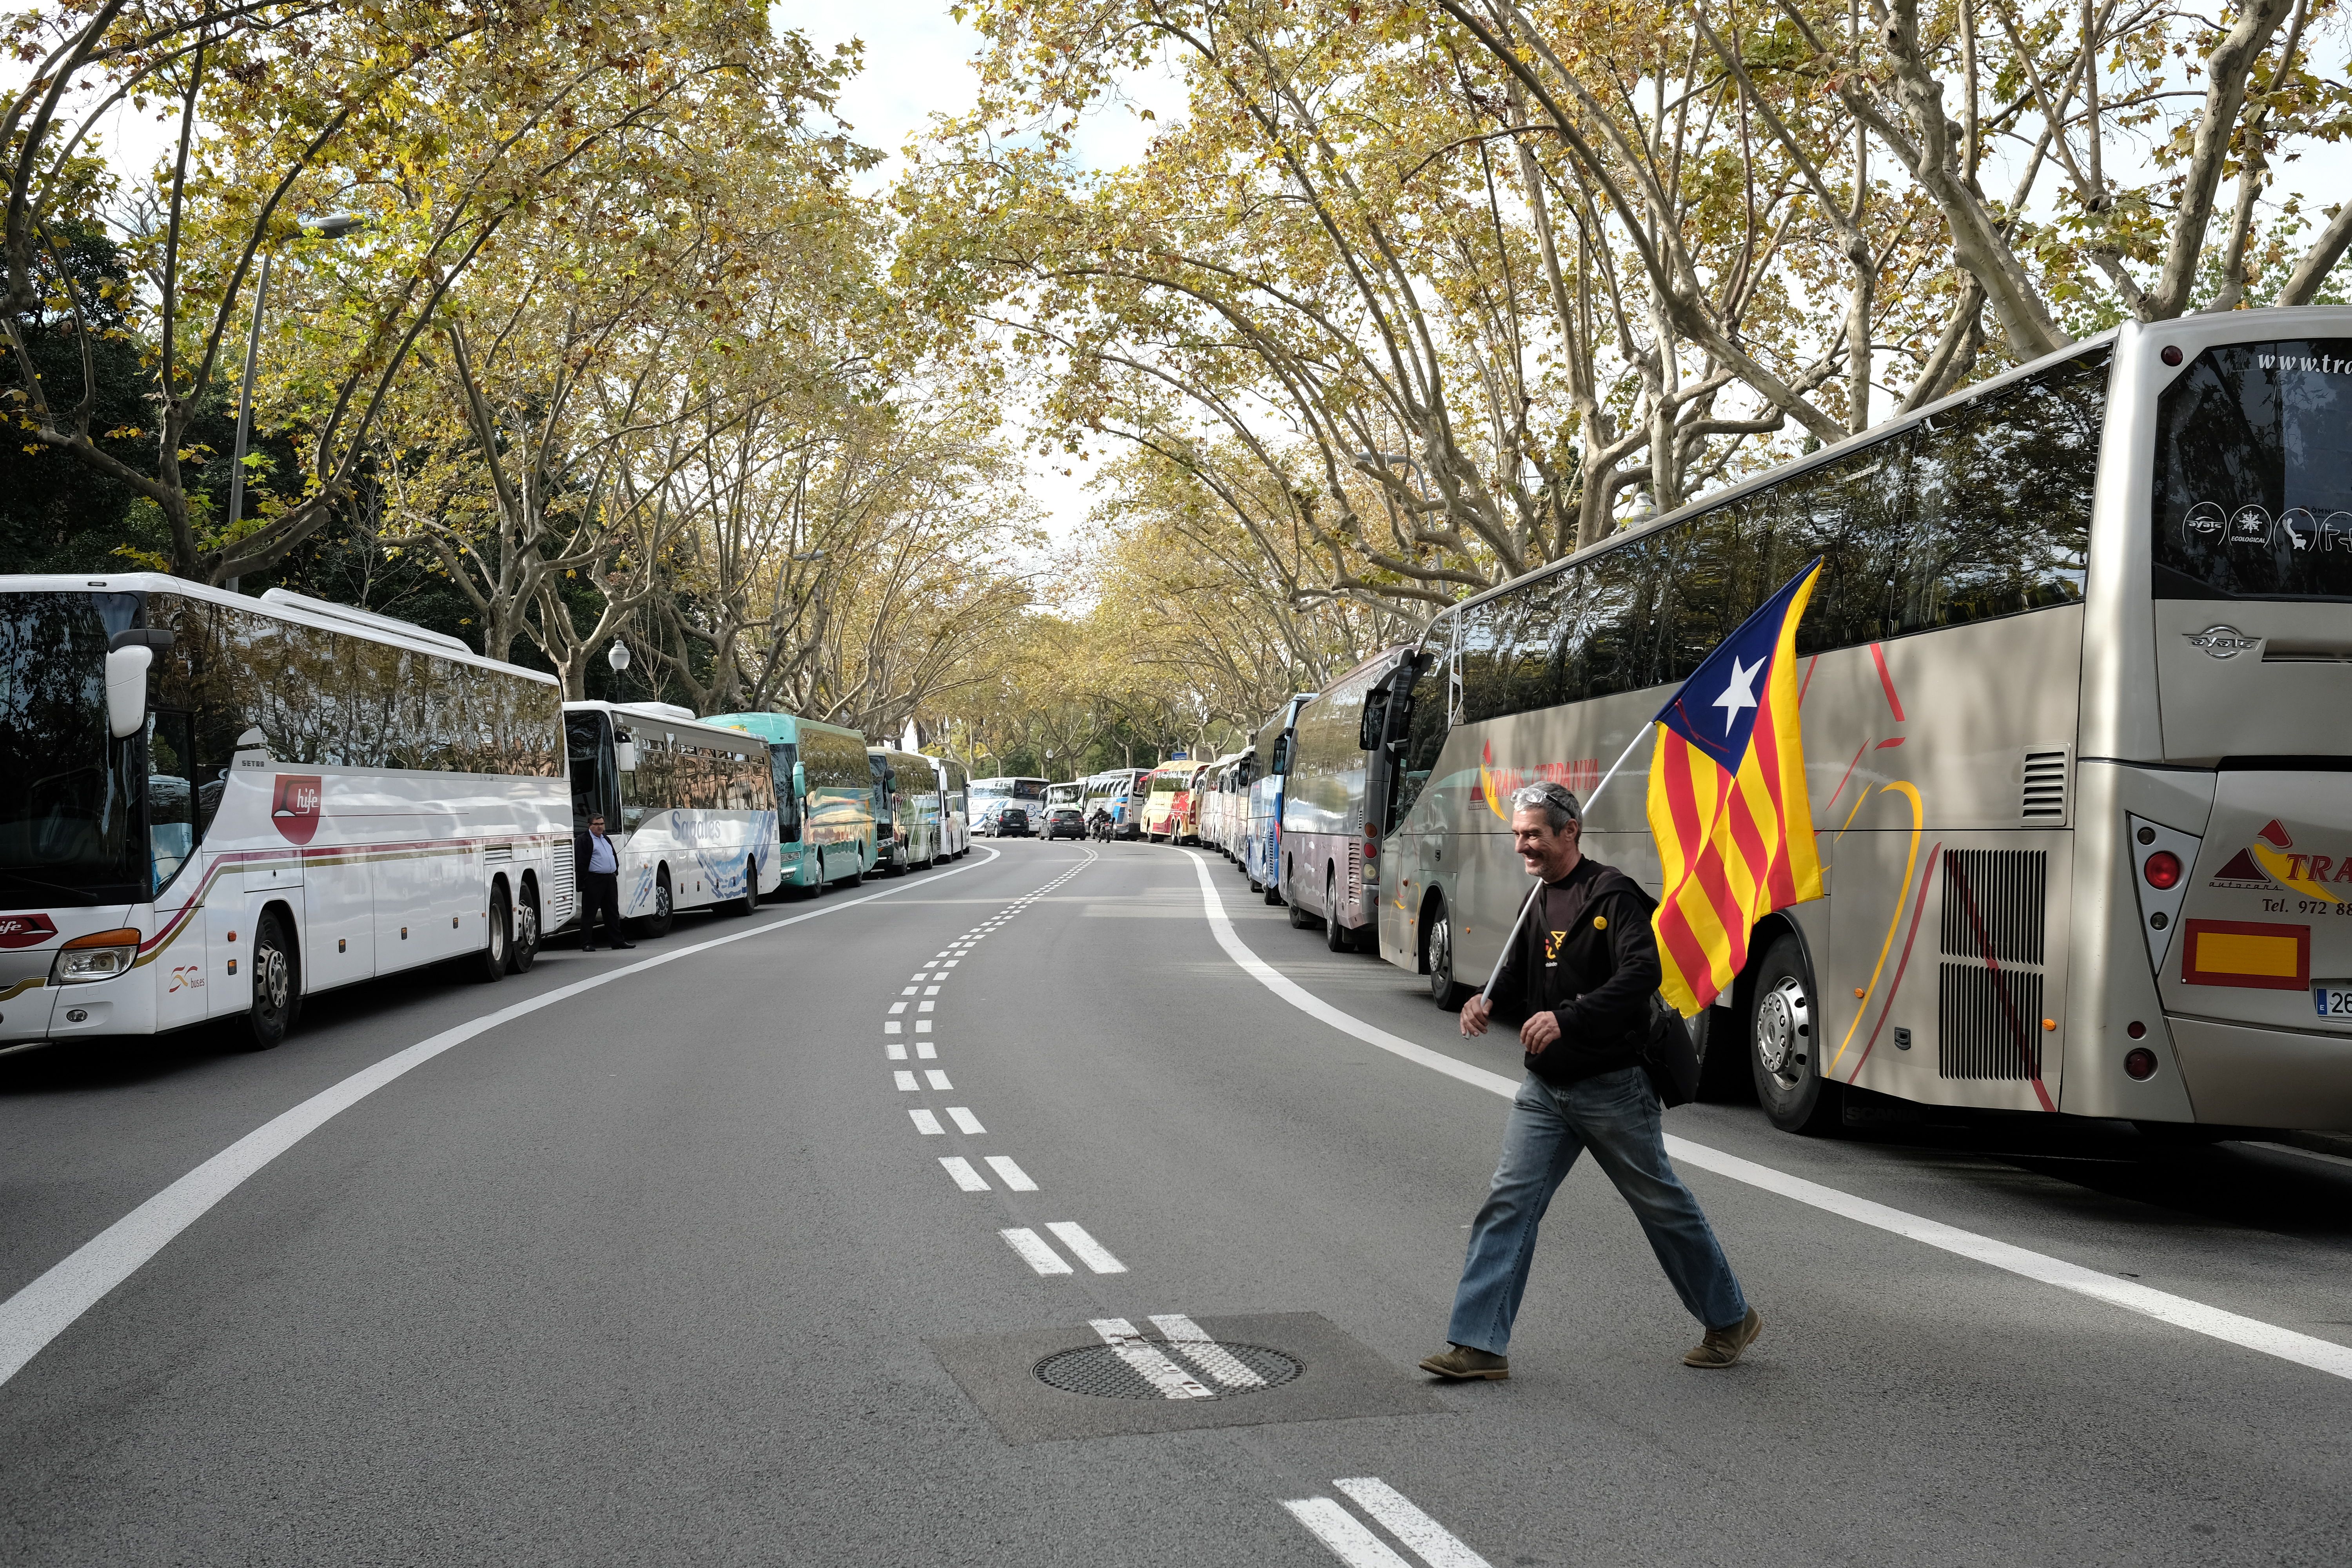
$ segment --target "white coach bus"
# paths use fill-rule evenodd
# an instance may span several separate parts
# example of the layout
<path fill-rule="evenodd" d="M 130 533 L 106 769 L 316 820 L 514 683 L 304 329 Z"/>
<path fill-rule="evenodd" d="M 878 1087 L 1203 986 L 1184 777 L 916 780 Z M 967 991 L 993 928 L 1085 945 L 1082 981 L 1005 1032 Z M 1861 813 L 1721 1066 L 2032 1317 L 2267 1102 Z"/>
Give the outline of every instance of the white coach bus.
<path fill-rule="evenodd" d="M 618 910 L 649 938 L 667 934 L 679 910 L 706 908 L 745 915 L 782 883 L 773 775 L 766 742 L 741 731 L 699 722 L 686 710 L 668 703 L 564 702 L 563 720 L 571 773 L 571 818 L 577 831 L 585 831 L 591 815 L 603 815 L 618 859 Z"/>
<path fill-rule="evenodd" d="M 92 577 L 0 576 L 0 1045 L 168 1030 L 217 1019 L 242 1019 L 256 1047 L 280 1042 L 308 994 L 442 960 L 466 959 L 486 980 L 530 967 L 542 933 L 573 918 L 560 689 L 551 678 L 482 658 L 457 641 L 390 618 L 273 590 L 257 600 L 154 574 Z"/>
<path fill-rule="evenodd" d="M 1790 1131 L 1823 1126 L 1849 1084 L 1924 1103 L 2132 1119 L 2147 1126 L 2352 1128 L 2352 309 L 2235 311 L 2122 328 L 1716 495 L 1437 616 L 1380 737 L 1388 832 L 1377 856 L 1381 950 L 1449 1002 L 1492 969 L 1528 885 L 1508 837 L 1509 792 L 1540 776 L 1584 794 L 1717 641 L 1815 554 L 1827 561 L 1798 636 L 1804 755 L 1828 896 L 1767 919 L 1735 989 L 1705 1016 L 1709 1074 L 1749 1077 L 1773 1121 Z M 1661 870 L 1644 820 L 1643 746 L 1591 816 L 1586 845 L 1658 891 Z"/>
<path fill-rule="evenodd" d="M 1280 799 L 1278 890 L 1295 927 L 1322 926 L 1330 951 L 1346 952 L 1369 942 L 1377 923 L 1376 892 L 1365 872 L 1377 855 L 1377 816 L 1368 802 L 1367 704 L 1387 683 L 1412 650 L 1397 647 L 1369 658 L 1298 708 L 1294 721 L 1286 779 Z"/>

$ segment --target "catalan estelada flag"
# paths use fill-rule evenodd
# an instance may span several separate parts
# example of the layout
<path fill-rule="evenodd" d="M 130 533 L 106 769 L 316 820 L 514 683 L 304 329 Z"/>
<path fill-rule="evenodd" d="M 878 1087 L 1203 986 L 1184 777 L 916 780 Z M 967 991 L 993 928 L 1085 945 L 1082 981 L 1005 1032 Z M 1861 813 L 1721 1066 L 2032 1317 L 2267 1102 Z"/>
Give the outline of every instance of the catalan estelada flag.
<path fill-rule="evenodd" d="M 1661 994 L 1685 1016 L 1694 1016 L 1729 986 L 1747 961 L 1749 931 L 1764 913 L 1822 894 L 1801 751 L 1795 634 L 1822 563 L 1817 557 L 1706 658 L 1659 713 L 1646 808 L 1664 868 L 1664 896 L 1653 919 L 1664 974 Z"/>

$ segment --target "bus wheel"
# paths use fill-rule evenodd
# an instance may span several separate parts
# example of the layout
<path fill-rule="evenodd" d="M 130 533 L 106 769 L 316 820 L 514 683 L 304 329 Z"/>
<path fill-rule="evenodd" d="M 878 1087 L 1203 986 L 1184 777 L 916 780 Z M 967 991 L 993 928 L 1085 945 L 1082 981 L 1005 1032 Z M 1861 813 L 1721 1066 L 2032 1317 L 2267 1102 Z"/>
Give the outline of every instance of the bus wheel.
<path fill-rule="evenodd" d="M 513 910 L 512 931 L 508 958 L 508 972 L 518 974 L 528 973 L 534 963 L 541 936 L 541 925 L 535 882 L 525 879 L 520 899 Z"/>
<path fill-rule="evenodd" d="M 291 1028 L 299 1013 L 300 995 L 299 958 L 278 910 L 264 910 L 256 928 L 253 951 L 253 994 L 247 1018 L 247 1034 L 251 1049 L 270 1049 L 282 1042 Z"/>
<path fill-rule="evenodd" d="M 635 922 L 639 935 L 648 939 L 656 939 L 668 934 L 674 922 L 675 911 L 670 879 L 667 867 L 663 866 L 657 869 L 655 891 L 655 905 L 652 913 L 636 918 Z"/>
<path fill-rule="evenodd" d="M 737 898 L 728 901 L 719 909 L 722 914 L 746 916 L 755 913 L 759 900 L 757 887 L 757 861 L 747 860 L 744 866 L 744 891 Z"/>
<path fill-rule="evenodd" d="M 511 918 L 509 896 L 503 884 L 494 884 L 490 893 L 487 917 L 488 931 L 485 944 L 470 965 L 477 979 L 488 984 L 501 979 L 508 972 L 511 943 Z"/>
<path fill-rule="evenodd" d="M 1288 911 L 1289 923 L 1293 929 L 1309 929 L 1316 923 L 1315 917 L 1306 911 L 1294 895 Z"/>
<path fill-rule="evenodd" d="M 1781 1131 L 1811 1134 L 1824 1133 L 1839 1122 L 1841 1107 L 1837 1087 L 1824 1079 L 1815 988 L 1801 945 L 1793 935 L 1782 934 L 1769 946 L 1756 978 L 1750 1016 L 1751 1067 L 1759 1100 L 1771 1122 Z"/>
<path fill-rule="evenodd" d="M 1336 882 L 1334 874 L 1327 872 L 1325 931 L 1327 950 L 1336 953 L 1352 951 L 1355 945 L 1353 935 L 1341 922 L 1336 894 Z"/>
<path fill-rule="evenodd" d="M 1442 900 L 1434 902 L 1424 924 L 1430 994 L 1433 1004 L 1447 1011 L 1457 1011 L 1467 999 L 1467 989 L 1455 982 L 1449 913 Z"/>

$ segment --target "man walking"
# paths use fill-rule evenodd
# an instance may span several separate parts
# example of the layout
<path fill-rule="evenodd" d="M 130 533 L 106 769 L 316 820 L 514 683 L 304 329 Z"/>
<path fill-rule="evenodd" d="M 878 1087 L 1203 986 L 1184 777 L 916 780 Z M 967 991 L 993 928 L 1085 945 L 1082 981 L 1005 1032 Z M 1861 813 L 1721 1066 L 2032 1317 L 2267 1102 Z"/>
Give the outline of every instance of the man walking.
<path fill-rule="evenodd" d="M 609 946 L 618 950 L 632 949 L 635 944 L 625 939 L 618 912 L 616 853 L 605 833 L 605 819 L 600 815 L 591 816 L 586 830 L 575 836 L 575 866 L 579 867 L 583 904 L 582 952 L 594 952 L 595 922 L 601 910 Z"/>
<path fill-rule="evenodd" d="M 1516 943 L 1504 955 L 1494 993 L 1522 1001 L 1528 1016 L 1520 1029 L 1527 1075 L 1513 1102 L 1500 1163 L 1476 1218 L 1448 1331 L 1449 1349 L 1420 1363 L 1423 1370 L 1448 1380 L 1507 1378 L 1506 1350 L 1529 1274 L 1538 1225 L 1554 1194 L 1587 1147 L 1634 1212 L 1671 1283 L 1706 1333 L 1683 1362 L 1702 1369 L 1731 1366 L 1761 1328 L 1696 1200 L 1669 1164 L 1664 1149 L 1660 1104 L 1643 1063 L 1651 997 L 1662 980 L 1646 895 L 1624 874 L 1580 854 L 1580 812 L 1573 795 L 1557 784 L 1539 783 L 1515 793 L 1512 826 L 1517 850 L 1539 883 Z M 1486 1032 L 1491 1007 L 1483 994 L 1464 1005 L 1460 1029 L 1466 1037 Z"/>

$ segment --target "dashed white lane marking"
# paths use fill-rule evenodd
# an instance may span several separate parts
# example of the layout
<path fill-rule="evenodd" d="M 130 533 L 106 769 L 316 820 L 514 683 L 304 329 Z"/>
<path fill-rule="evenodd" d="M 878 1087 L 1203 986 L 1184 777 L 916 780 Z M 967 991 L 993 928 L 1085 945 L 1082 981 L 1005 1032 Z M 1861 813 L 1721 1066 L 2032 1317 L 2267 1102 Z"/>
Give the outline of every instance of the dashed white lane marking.
<path fill-rule="evenodd" d="M 886 1042 L 886 1058 L 893 1060 L 907 1060 L 907 1052 L 905 1045 L 901 1041 L 893 1040 Z"/>
<path fill-rule="evenodd" d="M 1100 1274 L 1127 1273 L 1127 1267 L 1076 1222 L 1053 1222 L 1045 1227 L 1094 1272 Z"/>
<path fill-rule="evenodd" d="M 941 965 L 942 970 L 954 968 L 961 960 L 950 959 Z"/>
<path fill-rule="evenodd" d="M 927 1038 L 919 1038 L 915 1042 L 916 1055 L 919 1059 L 936 1059 L 938 1053 L 934 1042 Z"/>
<path fill-rule="evenodd" d="M 905 1013 L 907 1004 L 903 1001 L 892 1003 L 887 1010 L 889 1014 L 894 1015 Z"/>
<path fill-rule="evenodd" d="M 970 1135 L 980 1135 L 985 1133 L 985 1129 L 975 1115 L 966 1107 L 949 1107 L 946 1113 L 961 1132 Z"/>
<path fill-rule="evenodd" d="M 2133 1310 L 2181 1329 L 2352 1380 L 2352 1348 L 2137 1284 L 1845 1193 L 1668 1133 L 1664 1141 L 1673 1161 L 1689 1163 L 1796 1201 L 2011 1273 Z M 1444 1055 L 1378 1028 L 1323 1001 L 1258 958 L 1239 938 L 1226 916 L 1203 859 L 1188 849 L 1193 858 L 1213 936 L 1234 962 L 1284 1001 L 1350 1037 L 1477 1088 L 1508 1098 L 1517 1093 L 1518 1081 Z"/>
<path fill-rule="evenodd" d="M 903 1032 L 902 1024 L 898 1021 L 886 1021 L 883 1025 L 885 1035 L 898 1035 Z"/>
<path fill-rule="evenodd" d="M 937 1090 L 950 1090 L 952 1086 L 944 1071 L 937 1069 L 924 1069 L 924 1076 L 930 1089 Z"/>
<path fill-rule="evenodd" d="M 917 1019 L 915 1026 L 916 1033 L 922 1034 L 930 1032 L 932 1028 L 932 1019 Z"/>
<path fill-rule="evenodd" d="M 936 1005 L 935 1002 L 927 999 L 920 1001 L 918 1005 L 919 1011 L 926 1013 L 933 1011 Z"/>
<path fill-rule="evenodd" d="M 1220 1345 L 1185 1314 L 1152 1314 L 1150 1320 L 1175 1350 L 1220 1384 L 1234 1388 L 1265 1387 L 1265 1379 Z"/>
<path fill-rule="evenodd" d="M 1001 1230 L 999 1234 L 1034 1271 L 1042 1276 L 1070 1275 L 1075 1271 L 1034 1229 L 1020 1227 Z"/>
<path fill-rule="evenodd" d="M 1285 1501 L 1282 1506 L 1349 1568 L 1412 1568 L 1410 1564 L 1381 1541 L 1370 1529 L 1330 1498 L 1319 1497 Z"/>
<path fill-rule="evenodd" d="M 966 1159 L 960 1157 L 942 1157 L 939 1162 L 963 1192 L 986 1192 L 991 1190 L 989 1184 Z"/>
<path fill-rule="evenodd" d="M 909 1114 L 919 1132 L 927 1135 L 945 1135 L 945 1129 L 932 1110 L 925 1109 L 910 1109 Z"/>
<path fill-rule="evenodd" d="M 1439 1524 L 1436 1521 L 1380 1479 L 1370 1477 L 1336 1479 L 1333 1485 L 1433 1568 L 1491 1568 L 1486 1560 Z"/>
<path fill-rule="evenodd" d="M 985 1162 L 1006 1184 L 1010 1190 L 1017 1192 L 1034 1192 L 1039 1190 L 1037 1185 L 1011 1157 L 1003 1155 L 985 1156 Z"/>
<path fill-rule="evenodd" d="M 992 848 L 987 860 L 923 875 L 894 887 L 644 957 L 469 1019 L 362 1068 L 269 1120 L 161 1190 L 0 1303 L 0 1384 L 4 1384 L 54 1339 L 231 1193 L 339 1114 L 448 1050 L 523 1017 L 667 964 L 845 911 L 993 863 L 1003 852 Z"/>
<path fill-rule="evenodd" d="M 1182 1370 L 1159 1348 L 1143 1340 L 1128 1321 L 1115 1318 L 1091 1321 L 1090 1325 L 1121 1359 L 1170 1399 L 1214 1398 L 1214 1392 Z"/>
<path fill-rule="evenodd" d="M 927 996 L 934 996 L 940 991 L 940 986 L 937 984 L 927 985 L 923 990 L 923 994 Z"/>
<path fill-rule="evenodd" d="M 894 1073 L 895 1088 L 901 1091 L 919 1091 L 919 1086 L 913 1072 L 908 1070 L 898 1070 Z"/>
<path fill-rule="evenodd" d="M 909 985 L 902 989 L 901 996 L 912 996 L 917 994 L 917 986 Z"/>

